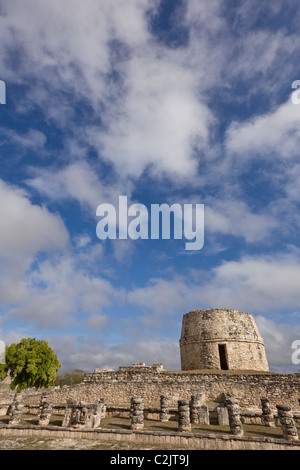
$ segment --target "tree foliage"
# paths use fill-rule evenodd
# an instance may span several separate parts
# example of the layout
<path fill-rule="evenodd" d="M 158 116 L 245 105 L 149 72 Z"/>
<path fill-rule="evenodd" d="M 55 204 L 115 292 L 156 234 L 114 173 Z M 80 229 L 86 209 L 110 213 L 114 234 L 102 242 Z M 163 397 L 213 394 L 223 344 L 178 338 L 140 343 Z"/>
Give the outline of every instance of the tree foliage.
<path fill-rule="evenodd" d="M 56 381 L 55 384 L 60 386 L 67 385 L 74 385 L 78 384 L 82 382 L 84 378 L 85 371 L 78 369 L 73 369 L 68 371 L 67 371 L 57 375 Z"/>
<path fill-rule="evenodd" d="M 7 346 L 5 351 L 6 363 L 0 365 L 0 379 L 4 379 L 8 374 L 12 377 L 11 388 L 20 392 L 26 388 L 47 388 L 55 383 L 57 372 L 61 366 L 57 357 L 46 341 L 38 340 L 31 338 L 24 338 L 18 343 Z"/>

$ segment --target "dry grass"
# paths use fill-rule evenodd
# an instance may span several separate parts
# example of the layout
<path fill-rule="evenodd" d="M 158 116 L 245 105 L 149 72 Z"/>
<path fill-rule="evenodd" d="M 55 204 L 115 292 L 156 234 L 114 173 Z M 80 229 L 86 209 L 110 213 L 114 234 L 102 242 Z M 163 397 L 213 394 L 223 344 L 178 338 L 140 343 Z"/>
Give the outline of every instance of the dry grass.
<path fill-rule="evenodd" d="M 21 423 L 19 424 L 26 425 L 31 425 L 33 426 L 38 424 L 38 418 L 37 414 L 29 413 L 23 413 L 21 419 Z M 58 414 L 51 414 L 51 419 L 49 424 L 55 426 L 61 426 L 62 424 L 63 416 Z M 6 416 L 0 416 L 0 424 L 8 424 L 9 418 L 9 417 L 5 415 Z"/>
<path fill-rule="evenodd" d="M 282 437 L 282 431 L 280 427 L 272 428 L 258 424 L 245 424 L 243 425 L 245 436 L 276 437 Z M 144 430 L 166 432 L 177 432 L 178 428 L 178 423 L 175 421 L 162 422 L 155 419 L 144 419 Z M 118 417 L 108 416 L 101 420 L 101 428 L 111 429 L 130 430 L 130 419 L 125 417 Z M 192 425 L 192 432 L 199 433 L 229 434 L 230 432 L 229 426 L 221 426 L 213 423 L 209 425 Z M 21 424 L 28 425 L 37 425 L 38 421 L 37 415 L 31 414 L 23 414 Z M 50 425 L 61 426 L 63 418 L 63 415 L 53 414 L 51 418 Z M 8 424 L 8 416 L 0 416 L 0 424 Z"/>
<path fill-rule="evenodd" d="M 176 450 L 185 449 L 185 446 L 167 445 L 169 446 L 130 443 L 126 441 L 124 435 L 124 441 L 112 442 L 84 439 L 69 439 L 47 438 L 41 436 L 31 437 L 16 437 L 0 436 L 0 450 Z M 272 428 L 257 424 L 243 424 L 245 437 L 258 437 L 281 438 L 282 434 L 281 427 Z M 179 424 L 175 421 L 163 422 L 153 419 L 145 419 L 144 424 L 144 431 L 176 432 Z M 101 428 L 111 429 L 130 430 L 130 419 L 123 417 L 115 417 L 107 416 L 101 423 Z M 192 425 L 192 432 L 198 433 L 221 434 L 230 434 L 229 426 L 221 426 L 213 423 L 209 425 Z M 37 424 L 37 416 L 32 414 L 23 414 L 21 423 L 33 426 Z M 61 426 L 63 415 L 53 415 L 50 424 L 52 425 Z M 0 416 L 0 424 L 8 422 L 8 416 Z"/>
<path fill-rule="evenodd" d="M 280 427 L 273 428 L 258 424 L 245 424 L 243 425 L 245 436 L 270 437 L 274 438 L 275 437 L 280 438 L 282 435 L 282 431 Z M 162 422 L 152 419 L 146 419 L 144 422 L 144 430 L 167 432 L 177 432 L 178 428 L 178 424 L 176 421 Z M 192 432 L 199 433 L 230 434 L 230 430 L 229 426 L 221 426 L 217 424 L 211 424 L 209 425 L 192 425 Z M 107 417 L 102 420 L 101 427 L 109 429 L 130 429 L 130 420 L 127 418 Z"/>
<path fill-rule="evenodd" d="M 143 450 L 148 451 L 155 450 L 183 450 L 188 449 L 184 446 L 172 445 L 161 445 L 137 443 L 132 443 L 124 441 L 103 441 L 88 439 L 54 438 L 36 437 L 0 437 L 0 450 L 58 450 L 86 450 L 125 451 L 134 451 Z"/>

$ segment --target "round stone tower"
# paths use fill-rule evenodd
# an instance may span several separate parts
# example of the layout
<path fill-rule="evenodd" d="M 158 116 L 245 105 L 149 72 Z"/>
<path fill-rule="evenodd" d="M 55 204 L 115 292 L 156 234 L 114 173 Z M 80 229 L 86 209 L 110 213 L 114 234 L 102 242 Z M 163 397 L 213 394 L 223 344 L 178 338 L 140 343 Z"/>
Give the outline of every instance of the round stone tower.
<path fill-rule="evenodd" d="M 182 329 L 180 343 L 181 365 L 182 370 L 210 369 L 235 370 L 246 370 L 269 371 L 263 340 L 251 314 L 239 312 L 238 310 L 220 309 L 210 309 L 208 310 L 197 310 L 183 315 Z"/>

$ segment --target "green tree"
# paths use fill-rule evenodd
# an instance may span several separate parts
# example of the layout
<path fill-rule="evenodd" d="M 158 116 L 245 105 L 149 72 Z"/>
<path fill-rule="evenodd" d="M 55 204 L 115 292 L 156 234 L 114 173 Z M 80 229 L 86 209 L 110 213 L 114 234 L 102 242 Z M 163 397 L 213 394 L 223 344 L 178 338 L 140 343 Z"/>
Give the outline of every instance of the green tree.
<path fill-rule="evenodd" d="M 67 385 L 75 385 L 81 383 L 84 379 L 85 371 L 78 369 L 73 369 L 62 373 L 58 373 L 55 384 L 60 386 Z"/>
<path fill-rule="evenodd" d="M 0 364 L 0 380 L 3 380 L 8 374 L 12 377 L 11 388 L 19 393 L 26 388 L 47 388 L 55 383 L 57 372 L 61 366 L 57 357 L 46 341 L 37 340 L 32 338 L 24 338 L 19 343 L 10 345 L 5 348 L 6 364 Z"/>

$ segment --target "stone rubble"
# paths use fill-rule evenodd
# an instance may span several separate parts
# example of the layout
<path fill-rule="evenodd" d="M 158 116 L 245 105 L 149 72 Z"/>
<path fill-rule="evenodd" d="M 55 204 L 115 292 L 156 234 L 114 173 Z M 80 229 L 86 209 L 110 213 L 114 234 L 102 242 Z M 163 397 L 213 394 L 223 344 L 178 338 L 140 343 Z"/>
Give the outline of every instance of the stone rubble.
<path fill-rule="evenodd" d="M 62 427 L 85 428 L 89 428 L 93 429 L 99 426 L 101 422 L 101 418 L 105 415 L 105 410 L 106 406 L 103 400 L 99 399 L 93 404 L 89 404 L 83 401 L 77 402 L 75 399 L 71 398 L 67 400 L 67 402 Z"/>

